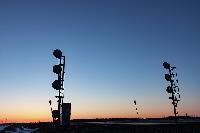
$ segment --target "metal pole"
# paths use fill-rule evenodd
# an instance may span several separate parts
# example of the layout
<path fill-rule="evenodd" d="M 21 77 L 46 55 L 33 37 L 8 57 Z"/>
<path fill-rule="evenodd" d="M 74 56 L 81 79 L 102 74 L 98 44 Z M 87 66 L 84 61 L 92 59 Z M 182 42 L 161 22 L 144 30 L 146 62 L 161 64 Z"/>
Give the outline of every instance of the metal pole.
<path fill-rule="evenodd" d="M 177 120 L 176 116 L 177 114 L 175 104 L 174 91 L 172 91 L 172 98 L 173 102 L 172 102 L 174 109 L 175 120 Z M 170 81 L 171 87 L 173 90 L 173 81 L 172 80 Z M 172 76 L 171 67 L 170 69 L 169 67 L 169 73 L 172 78 Z"/>
<path fill-rule="evenodd" d="M 58 121 L 59 126 L 61 122 L 60 119 L 60 113 L 61 111 L 60 110 L 61 106 L 60 108 L 61 104 L 61 94 L 60 96 L 61 91 L 60 93 L 61 88 L 59 88 L 59 95 L 58 99 L 59 97 L 58 104 L 58 110 L 59 114 Z M 61 73 L 59 73 L 58 76 L 58 80 L 62 82 Z M 60 59 L 60 66 L 61 64 L 61 57 Z M 61 87 L 62 87 L 62 86 L 61 85 Z"/>
<path fill-rule="evenodd" d="M 64 83 L 64 75 L 65 71 L 64 73 L 65 67 L 65 56 L 63 56 L 63 65 L 62 63 L 63 67 L 62 80 L 62 88 L 64 86 L 63 81 Z"/>

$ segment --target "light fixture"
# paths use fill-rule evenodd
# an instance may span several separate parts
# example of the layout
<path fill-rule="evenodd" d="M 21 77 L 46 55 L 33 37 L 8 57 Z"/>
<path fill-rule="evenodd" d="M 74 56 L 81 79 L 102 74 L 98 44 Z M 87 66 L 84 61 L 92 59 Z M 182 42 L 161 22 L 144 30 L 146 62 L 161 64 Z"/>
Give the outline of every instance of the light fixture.
<path fill-rule="evenodd" d="M 171 81 L 172 79 L 171 80 L 171 75 L 167 74 L 165 74 L 165 78 L 167 81 Z"/>
<path fill-rule="evenodd" d="M 61 81 L 60 80 L 56 80 L 52 83 L 52 87 L 57 90 L 60 90 L 61 88 Z"/>
<path fill-rule="evenodd" d="M 57 74 L 60 74 L 62 70 L 61 66 L 59 65 L 54 65 L 53 68 L 53 72 Z"/>
<path fill-rule="evenodd" d="M 170 69 L 170 64 L 166 62 L 164 62 L 163 65 L 165 69 Z"/>
<path fill-rule="evenodd" d="M 56 58 L 61 59 L 62 55 L 62 54 L 61 50 L 57 49 L 55 50 L 54 50 L 53 54 Z"/>
<path fill-rule="evenodd" d="M 166 90 L 168 93 L 172 93 L 173 91 L 173 90 L 169 85 Z"/>

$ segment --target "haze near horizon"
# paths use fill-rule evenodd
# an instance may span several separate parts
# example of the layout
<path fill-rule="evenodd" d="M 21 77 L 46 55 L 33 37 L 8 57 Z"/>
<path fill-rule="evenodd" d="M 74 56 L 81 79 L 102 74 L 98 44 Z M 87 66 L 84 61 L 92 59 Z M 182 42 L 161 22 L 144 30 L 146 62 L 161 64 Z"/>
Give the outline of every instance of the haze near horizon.
<path fill-rule="evenodd" d="M 72 119 L 91 118 L 110 118 L 114 117 L 125 118 L 133 118 L 137 117 L 132 101 L 137 100 L 137 104 L 139 111 L 139 117 L 161 117 L 173 115 L 173 108 L 166 92 L 167 83 L 164 78 L 166 71 L 161 64 L 166 61 L 177 67 L 181 97 L 181 100 L 178 106 L 179 115 L 193 115 L 200 116 L 199 98 L 200 96 L 200 70 L 200 63 L 199 59 L 200 55 L 200 7 L 200 2 L 196 0 L 190 1 L 184 0 L 180 1 L 176 0 L 154 0 L 150 1 L 146 0 L 127 0 L 123 1 L 117 0 L 103 0 L 99 1 L 95 0 L 88 0 L 84 1 L 78 0 L 61 0 L 57 1 L 53 0 L 46 1 L 32 0 L 27 1 L 23 0 L 13 1 L 1 0 L 0 5 L 0 61 L 1 65 L 0 74 L 0 121 L 7 119 L 10 122 L 23 122 L 52 121 L 48 100 L 52 99 L 55 110 L 57 105 L 55 97 L 57 93 L 50 85 L 55 79 L 56 75 L 52 72 L 52 68 L 57 62 L 52 53 L 54 49 L 61 49 L 66 58 L 65 89 L 64 93 L 66 102 L 72 102 Z"/>

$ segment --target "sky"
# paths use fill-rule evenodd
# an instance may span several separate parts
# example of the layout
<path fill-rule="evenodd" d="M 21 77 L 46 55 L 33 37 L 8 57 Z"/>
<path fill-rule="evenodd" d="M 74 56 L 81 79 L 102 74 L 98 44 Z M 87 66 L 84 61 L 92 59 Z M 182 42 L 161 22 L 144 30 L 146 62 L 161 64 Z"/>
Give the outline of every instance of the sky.
<path fill-rule="evenodd" d="M 58 63 L 57 59 L 52 55 L 53 49 L 61 49 L 66 58 L 64 102 L 72 102 L 72 112 L 71 119 L 92 118 L 111 118 L 115 117 L 122 118 L 132 118 L 137 117 L 133 101 L 136 100 L 140 117 L 161 117 L 173 115 L 173 107 L 166 91 L 168 84 L 163 75 L 168 72 L 163 68 L 162 63 L 166 61 L 177 67 L 178 78 L 181 96 L 181 100 L 178 106 L 179 115 L 191 115 L 200 116 L 200 77 L 199 79 L 200 57 L 200 2 L 195 0 L 107 0 L 6 0 L 1 0 L 0 3 L 0 116 L 0 123 L 6 120 L 9 122 L 27 122 L 52 121 L 48 100 L 52 99 L 53 109 L 56 109 L 57 104 L 54 96 L 59 93 L 50 86 L 56 77 L 52 70 L 53 65 Z"/>

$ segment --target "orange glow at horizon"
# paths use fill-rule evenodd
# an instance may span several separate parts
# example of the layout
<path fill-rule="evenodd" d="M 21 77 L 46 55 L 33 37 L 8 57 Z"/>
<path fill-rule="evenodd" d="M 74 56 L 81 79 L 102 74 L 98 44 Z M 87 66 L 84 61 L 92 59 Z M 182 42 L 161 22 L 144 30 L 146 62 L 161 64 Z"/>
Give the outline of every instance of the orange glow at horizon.
<path fill-rule="evenodd" d="M 169 116 L 173 116 L 173 112 L 171 104 L 169 102 L 166 107 L 166 105 L 158 105 L 138 106 L 139 111 L 139 115 L 137 115 L 135 110 L 128 104 L 119 104 L 121 105 L 119 108 L 118 104 L 112 104 L 105 105 L 100 103 L 96 104 L 96 103 L 84 106 L 79 106 L 79 104 L 73 103 L 74 106 L 72 106 L 71 115 L 71 119 L 93 119 L 100 118 L 98 119 L 105 118 L 138 118 L 136 117 L 143 118 L 156 118 Z M 31 106 L 27 108 L 20 106 L 17 108 L 13 106 L 9 106 L 8 108 L 4 108 L 0 111 L 2 112 L 6 112 L 6 114 L 0 114 L 0 123 L 16 123 L 23 122 L 21 123 L 38 122 L 47 122 L 52 121 L 51 113 L 49 109 L 49 108 L 44 105 L 40 106 L 36 106 Z M 190 108 L 186 106 L 180 106 L 178 109 L 179 113 L 180 111 L 179 115 L 185 115 L 186 113 L 189 115 L 200 115 L 200 113 L 194 114 L 194 112 L 200 112 L 200 108 Z M 148 104 L 143 103 L 146 105 Z"/>
<path fill-rule="evenodd" d="M 107 113 L 98 114 L 96 113 L 74 113 L 72 112 L 71 120 L 74 119 L 93 119 L 100 118 L 98 119 L 105 118 L 138 118 L 136 117 L 143 118 L 159 118 L 161 117 L 173 115 L 172 113 L 167 113 L 165 112 L 164 114 L 160 113 L 151 113 L 138 115 L 134 112 L 131 114 L 127 114 L 111 113 L 113 114 Z M 24 114 L 12 115 L 8 115 L 6 118 L 7 120 L 1 118 L 0 121 L 0 123 L 22 123 L 39 122 L 48 122 L 52 121 L 52 118 L 50 113 L 48 112 L 40 114 Z"/>
<path fill-rule="evenodd" d="M 71 115 L 71 119 L 93 119 L 100 118 L 98 119 L 105 118 L 138 118 L 136 117 L 143 118 L 156 118 L 169 116 L 173 116 L 173 109 L 171 103 L 169 103 L 166 99 L 166 103 L 162 102 L 162 103 L 157 102 L 157 104 L 152 103 L 152 104 L 147 103 L 149 102 L 143 101 L 139 101 L 142 103 L 138 105 L 139 115 L 136 114 L 136 112 L 129 102 L 128 104 L 126 101 L 120 101 L 116 102 L 111 100 L 110 101 L 106 101 L 106 104 L 103 100 L 101 101 L 83 101 L 83 99 L 80 103 L 78 100 L 73 102 L 72 105 Z M 41 101 L 39 101 L 39 98 L 31 102 L 32 101 L 27 102 L 27 100 L 22 100 L 20 101 L 22 102 L 13 104 L 13 106 L 9 106 L 5 105 L 6 108 L 2 108 L 0 114 L 0 123 L 6 123 L 4 122 L 11 123 L 15 123 L 23 122 L 21 123 L 38 122 L 47 122 L 52 121 L 52 119 L 49 105 L 47 104 L 45 100 Z M 199 107 L 193 108 L 186 105 L 180 105 L 178 109 L 179 113 L 179 115 L 184 115 L 187 113 L 188 115 L 200 115 L 200 109 Z M 194 114 L 194 112 L 197 112 L 197 114 Z M 56 107 L 56 103 L 55 105 L 54 110 Z M 83 104 L 83 103 L 87 103 L 88 104 Z M 7 113 L 2 113 L 2 112 L 6 112 Z"/>
<path fill-rule="evenodd" d="M 0 118 L 0 123 L 18 123 L 22 122 L 22 123 L 37 122 L 44 122 L 51 121 L 51 117 L 48 113 L 48 115 L 40 114 L 33 114 L 35 113 L 31 114 L 19 114 L 20 113 L 13 115 L 14 114 L 5 115 L 5 116 Z"/>
<path fill-rule="evenodd" d="M 140 106 L 139 111 L 139 115 L 137 115 L 135 110 L 133 110 L 133 108 L 124 107 L 118 108 L 114 106 L 110 107 L 103 108 L 103 109 L 97 106 L 94 106 L 97 108 L 89 108 L 85 107 L 85 108 L 79 106 L 75 106 L 72 109 L 71 115 L 71 119 L 93 119 L 100 118 L 98 119 L 105 118 L 138 118 L 136 117 L 143 118 L 157 118 L 169 116 L 173 116 L 173 110 L 167 106 L 162 107 L 158 110 L 154 107 L 150 108 L 150 107 L 143 108 L 143 110 Z M 10 111 L 6 113 L 8 114 L 1 114 L 0 119 L 0 123 L 6 123 L 4 122 L 11 123 L 16 123 L 23 122 L 21 123 L 38 122 L 48 122 L 52 121 L 51 113 L 49 112 L 51 111 L 46 108 L 42 108 L 41 110 L 33 110 L 33 108 L 25 108 L 27 109 L 20 110 L 16 109 L 13 113 L 13 110 L 8 110 Z M 193 111 L 191 110 L 187 110 L 186 109 L 188 115 L 193 115 Z M 184 115 L 187 113 L 184 111 L 180 111 L 180 115 Z M 184 108 L 179 108 L 179 110 L 185 110 Z"/>

